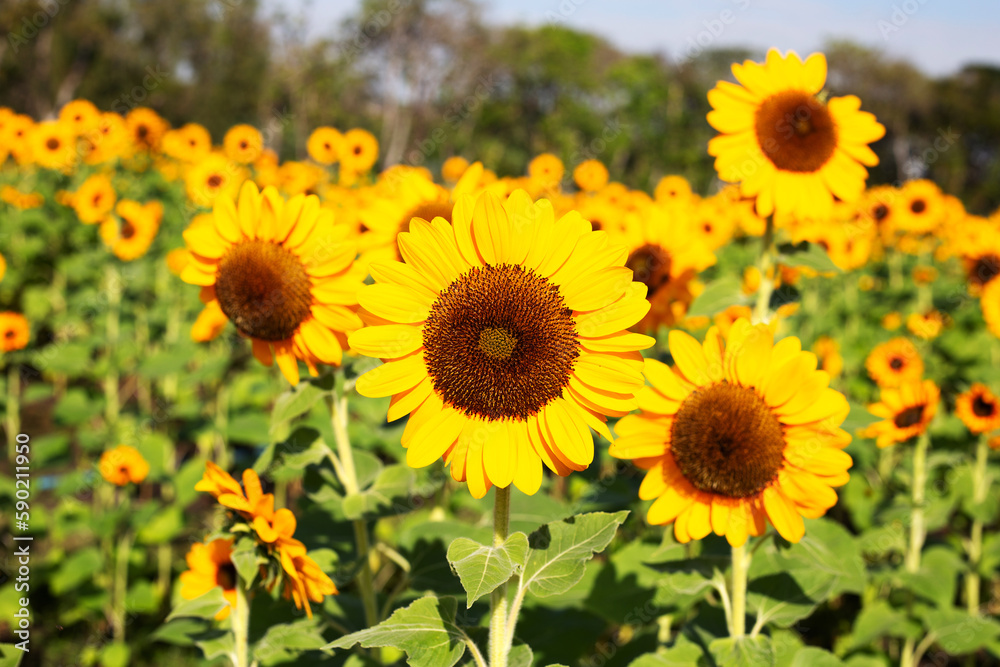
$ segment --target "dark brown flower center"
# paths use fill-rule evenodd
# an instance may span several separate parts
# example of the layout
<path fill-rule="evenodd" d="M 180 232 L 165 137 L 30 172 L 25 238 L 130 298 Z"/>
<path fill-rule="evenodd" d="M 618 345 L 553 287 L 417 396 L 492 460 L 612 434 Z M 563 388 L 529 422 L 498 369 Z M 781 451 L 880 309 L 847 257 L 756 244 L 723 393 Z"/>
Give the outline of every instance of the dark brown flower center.
<path fill-rule="evenodd" d="M 220 586 L 224 591 L 235 590 L 237 572 L 232 562 L 219 565 L 216 574 L 216 585 Z"/>
<path fill-rule="evenodd" d="M 141 139 L 145 139 L 149 133 L 149 128 L 144 125 L 140 125 L 137 130 L 137 136 Z"/>
<path fill-rule="evenodd" d="M 208 186 L 213 189 L 217 188 L 223 183 L 223 179 L 220 175 L 216 174 L 212 174 L 206 181 Z"/>
<path fill-rule="evenodd" d="M 975 397 L 972 403 L 972 412 L 979 417 L 990 417 L 994 415 L 996 410 L 996 404 L 992 401 L 988 400 L 981 394 Z"/>
<path fill-rule="evenodd" d="M 762 102 L 755 115 L 755 131 L 760 146 L 764 153 L 779 170 L 800 172 L 813 172 L 825 165 L 832 155 L 837 144 L 837 128 L 826 106 L 813 96 L 800 91 L 785 91 L 771 96 Z"/>
<path fill-rule="evenodd" d="M 923 213 L 926 209 L 926 202 L 922 199 L 917 199 L 912 202 L 910 207 L 912 212 L 917 214 Z"/>
<path fill-rule="evenodd" d="M 248 147 L 248 143 L 246 140 L 242 140 L 239 144 L 239 146 L 241 149 L 245 149 Z"/>
<path fill-rule="evenodd" d="M 918 405 L 904 409 L 894 417 L 893 421 L 896 427 L 900 429 L 906 429 L 918 424 L 922 421 L 925 405 Z"/>
<path fill-rule="evenodd" d="M 504 264 L 472 268 L 443 291 L 435 302 L 425 325 L 423 337 L 427 367 L 435 389 L 448 404 L 469 414 L 493 420 L 508 418 L 523 420 L 536 413 L 562 393 L 579 352 L 574 321 L 556 285 L 522 266 Z"/>
<path fill-rule="evenodd" d="M 136 227 L 127 219 L 123 219 L 122 224 L 120 230 L 120 235 L 122 239 L 127 240 L 131 239 L 136 233 Z"/>
<path fill-rule="evenodd" d="M 675 417 L 671 431 L 671 451 L 682 474 L 698 490 L 734 498 L 744 498 L 756 495 L 773 482 L 783 465 L 785 443 L 781 424 L 763 399 L 752 388 L 721 382 L 698 389 L 685 399 Z"/>
<path fill-rule="evenodd" d="M 890 212 L 888 207 L 884 204 L 878 204 L 873 211 L 873 215 L 876 221 L 880 222 L 886 218 Z"/>
<path fill-rule="evenodd" d="M 280 341 L 289 339 L 300 324 L 310 314 L 311 298 L 311 282 L 300 260 L 293 254 L 278 244 L 261 240 L 246 240 L 235 246 L 220 260 L 216 285 L 216 292 L 221 309 L 243 334 L 265 341 Z"/>
<path fill-rule="evenodd" d="M 7 329 L 5 333 L 5 338 L 10 339 L 14 338 L 16 334 L 16 332 L 12 329 Z"/>
<path fill-rule="evenodd" d="M 354 156 L 355 155 L 361 155 L 363 151 L 363 147 L 359 145 L 355 145 L 353 149 Z"/>
<path fill-rule="evenodd" d="M 905 364 L 902 358 L 898 357 L 893 357 L 889 363 L 890 368 L 897 371 L 903 368 Z"/>
<path fill-rule="evenodd" d="M 644 283 L 648 289 L 648 298 L 659 288 L 670 281 L 671 257 L 667 251 L 658 245 L 647 244 L 638 248 L 632 252 L 626 262 L 626 266 L 633 271 L 633 279 Z"/>
<path fill-rule="evenodd" d="M 969 278 L 972 283 L 984 286 L 1000 274 L 1000 256 L 990 253 L 977 258 L 972 265 L 969 274 Z"/>
<path fill-rule="evenodd" d="M 45 144 L 47 149 L 54 151 L 60 147 L 61 143 L 57 138 L 52 137 L 47 140 Z"/>

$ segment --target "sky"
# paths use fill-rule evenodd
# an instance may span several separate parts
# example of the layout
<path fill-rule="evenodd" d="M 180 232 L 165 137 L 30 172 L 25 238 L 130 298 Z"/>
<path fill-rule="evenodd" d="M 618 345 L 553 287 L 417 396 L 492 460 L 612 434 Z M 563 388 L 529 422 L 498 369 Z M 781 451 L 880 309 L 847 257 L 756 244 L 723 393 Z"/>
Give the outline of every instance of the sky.
<path fill-rule="evenodd" d="M 626 53 L 662 52 L 676 59 L 690 58 L 706 47 L 751 47 L 762 51 L 771 46 L 784 50 L 792 49 L 804 55 L 818 50 L 828 38 L 846 38 L 881 50 L 891 56 L 905 58 L 932 76 L 952 74 L 968 62 L 1000 64 L 1000 2 L 994 0 L 699 0 L 496 0 L 482 3 L 487 21 L 499 25 L 557 23 L 601 35 Z M 332 33 L 342 19 L 356 10 L 356 0 L 263 0 L 264 9 L 281 9 L 304 18 L 310 39 Z"/>

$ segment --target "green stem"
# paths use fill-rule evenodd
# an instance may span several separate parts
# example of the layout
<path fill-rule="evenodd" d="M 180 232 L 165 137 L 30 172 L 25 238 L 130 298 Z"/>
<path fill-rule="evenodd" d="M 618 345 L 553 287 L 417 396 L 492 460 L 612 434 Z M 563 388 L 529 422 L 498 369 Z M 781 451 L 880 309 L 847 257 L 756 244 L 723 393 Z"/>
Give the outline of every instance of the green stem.
<path fill-rule="evenodd" d="M 148 347 L 150 338 L 148 316 L 146 309 L 141 303 L 134 308 L 135 324 L 135 336 L 139 355 L 144 358 L 150 354 Z M 136 392 L 139 405 L 142 414 L 148 416 L 152 415 L 152 387 L 149 379 L 141 374 L 136 374 L 135 379 L 137 386 Z"/>
<path fill-rule="evenodd" d="M 335 391 L 327 397 L 327 403 L 331 413 L 331 424 L 337 449 L 335 460 L 339 462 L 338 474 L 344 487 L 346 495 L 358 494 L 360 489 L 347 427 L 348 414 L 346 394 Z M 374 588 L 373 574 L 370 562 L 370 547 L 367 524 L 364 520 L 358 519 L 353 521 L 353 527 L 360 566 L 357 580 L 364 610 L 367 627 L 374 627 L 379 621 L 377 603 Z M 337 377 L 337 386 L 342 384 Z"/>
<path fill-rule="evenodd" d="M 106 283 L 108 306 L 106 317 L 106 331 L 107 369 L 104 381 L 104 386 L 106 399 L 105 414 L 106 422 L 111 429 L 117 424 L 120 410 L 119 397 L 119 376 L 116 360 L 120 331 L 121 284 L 120 276 L 116 263 L 108 262 L 106 269 Z"/>
<path fill-rule="evenodd" d="M 744 636 L 746 631 L 746 601 L 749 558 L 745 544 L 738 547 L 732 547 L 732 591 L 731 595 L 732 617 L 732 624 L 730 631 L 731 637 L 738 638 Z"/>
<path fill-rule="evenodd" d="M 759 262 L 759 268 L 761 275 L 761 281 L 753 314 L 753 322 L 767 322 L 769 315 L 770 300 L 774 290 L 775 278 L 773 274 L 776 270 L 774 246 L 774 226 L 773 217 L 767 217 L 765 232 L 762 241 L 761 256 Z"/>
<path fill-rule="evenodd" d="M 507 611 L 508 607 L 507 592 L 507 583 L 505 582 L 491 593 L 491 613 L 489 639 L 489 655 L 490 667 L 506 667 L 509 651 L 507 647 Z M 509 534 L 510 502 L 510 486 L 503 488 L 495 487 L 494 520 L 494 534 L 493 545 L 495 549 L 503 545 Z"/>
<path fill-rule="evenodd" d="M 9 457 L 12 466 L 16 456 L 16 437 L 20 432 L 20 372 L 17 364 L 12 364 L 8 367 L 7 378 L 6 427 L 8 439 Z"/>
<path fill-rule="evenodd" d="M 215 462 L 224 469 L 228 468 L 228 453 L 226 448 L 228 425 L 229 403 L 229 392 L 228 385 L 224 382 L 220 383 L 216 392 L 216 404 L 215 427 L 216 434 L 215 441 Z"/>
<path fill-rule="evenodd" d="M 888 255 L 887 261 L 889 272 L 889 287 L 893 290 L 898 290 L 902 289 L 904 284 L 903 275 L 903 253 L 893 249 L 887 249 Z"/>
<path fill-rule="evenodd" d="M 237 575 L 236 596 L 236 605 L 232 615 L 232 628 L 234 635 L 234 648 L 233 661 L 234 667 L 249 667 L 249 631 L 250 605 L 244 580 Z"/>
<path fill-rule="evenodd" d="M 966 596 L 967 608 L 970 615 L 975 616 L 979 615 L 981 580 L 978 569 L 982 555 L 983 521 L 976 517 L 972 524 L 968 551 L 970 571 L 966 578 Z M 973 508 L 979 506 L 986 498 L 988 487 L 987 473 L 988 443 L 988 435 L 984 432 L 980 437 L 977 445 L 975 466 L 973 473 Z"/>
<path fill-rule="evenodd" d="M 115 640 L 121 642 L 125 641 L 125 628 L 126 600 L 128 585 L 128 565 L 132 544 L 132 536 L 131 532 L 126 532 L 122 537 L 117 547 L 115 561 L 115 576 L 113 589 L 112 627 Z"/>
<path fill-rule="evenodd" d="M 925 498 L 927 454 L 930 442 L 930 435 L 926 431 L 918 437 L 913 457 L 912 498 L 913 503 L 909 545 L 905 560 L 905 567 L 908 572 L 916 573 L 920 567 L 922 549 L 926 535 L 924 521 L 924 508 Z"/>

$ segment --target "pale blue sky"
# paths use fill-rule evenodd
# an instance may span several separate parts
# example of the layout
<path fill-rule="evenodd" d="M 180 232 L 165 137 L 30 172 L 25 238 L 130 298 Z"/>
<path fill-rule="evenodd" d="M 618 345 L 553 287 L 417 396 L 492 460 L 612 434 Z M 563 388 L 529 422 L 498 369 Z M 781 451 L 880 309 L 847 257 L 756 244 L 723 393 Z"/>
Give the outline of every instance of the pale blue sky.
<path fill-rule="evenodd" d="M 792 49 L 804 54 L 819 48 L 826 38 L 846 38 L 884 50 L 888 54 L 909 59 L 927 73 L 935 75 L 949 74 L 971 61 L 1000 65 L 1000 3 L 996 0 L 703 0 L 696 2 L 673 0 L 498 0 L 484 3 L 487 20 L 499 24 L 522 23 L 533 25 L 556 21 L 603 36 L 622 49 L 631 52 L 662 52 L 679 59 L 697 52 L 699 45 Z M 265 9 L 281 8 L 305 16 L 310 38 L 332 33 L 341 19 L 356 10 L 356 0 L 264 0 Z"/>

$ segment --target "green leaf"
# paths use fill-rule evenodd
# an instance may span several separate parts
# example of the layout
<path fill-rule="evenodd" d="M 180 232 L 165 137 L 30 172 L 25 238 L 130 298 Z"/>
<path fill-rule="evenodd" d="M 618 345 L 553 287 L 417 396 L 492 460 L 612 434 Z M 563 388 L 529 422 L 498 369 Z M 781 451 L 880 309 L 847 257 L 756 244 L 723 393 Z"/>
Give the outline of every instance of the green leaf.
<path fill-rule="evenodd" d="M 92 418 L 101 412 L 101 402 L 90 398 L 85 390 L 80 388 L 72 388 L 67 391 L 54 410 L 54 416 L 57 423 L 68 426 L 78 425 Z"/>
<path fill-rule="evenodd" d="M 100 659 L 102 667 L 127 667 L 131 653 L 128 645 L 122 642 L 114 642 L 105 646 L 101 653 Z"/>
<path fill-rule="evenodd" d="M 101 570 L 104 563 L 99 551 L 96 547 L 89 547 L 76 552 L 64 560 L 50 581 L 50 586 L 54 594 L 60 595 L 76 588 L 88 581 L 92 581 L 95 574 Z"/>
<path fill-rule="evenodd" d="M 718 667 L 764 667 L 775 664 L 775 654 L 769 637 L 764 636 L 734 638 L 728 637 L 714 640 L 709 644 L 708 648 Z"/>
<path fill-rule="evenodd" d="M 249 537 L 241 537 L 236 541 L 231 555 L 231 559 L 240 578 L 245 582 L 248 588 L 259 574 L 259 564 L 257 556 L 257 544 L 255 540 Z"/>
<path fill-rule="evenodd" d="M 716 279 L 707 285 L 700 295 L 696 297 L 689 307 L 687 315 L 691 317 L 700 316 L 711 316 L 724 310 L 733 305 L 742 305 L 748 303 L 749 299 L 742 289 L 742 282 L 734 276 L 727 275 Z"/>
<path fill-rule="evenodd" d="M 201 596 L 191 600 L 185 600 L 175 606 L 165 621 L 169 622 L 175 618 L 190 617 L 208 619 L 213 619 L 215 615 L 229 604 L 225 599 L 222 588 L 217 586 Z"/>
<path fill-rule="evenodd" d="M 176 619 L 161 625 L 149 636 L 152 641 L 159 641 L 182 646 L 192 646 L 198 637 L 211 627 L 205 619 L 185 617 Z"/>
<path fill-rule="evenodd" d="M 184 517 L 181 508 L 175 505 L 164 508 L 149 520 L 142 523 L 138 529 L 137 541 L 142 544 L 160 544 L 168 542 L 181 533 L 184 527 Z"/>
<path fill-rule="evenodd" d="M 226 436 L 229 440 L 251 444 L 267 444 L 268 421 L 266 416 L 257 410 L 233 416 L 229 423 Z"/>
<path fill-rule="evenodd" d="M 779 248 L 778 262 L 791 267 L 805 267 L 821 273 L 841 273 L 840 269 L 833 262 L 826 251 L 820 245 L 804 241 L 798 244 L 782 244 Z"/>
<path fill-rule="evenodd" d="M 630 663 L 629 667 L 689 667 L 700 664 L 704 657 L 704 652 L 702 647 L 688 639 L 685 635 L 681 634 L 670 648 L 654 653 L 645 654 Z"/>
<path fill-rule="evenodd" d="M 795 655 L 790 667 L 844 667 L 843 661 L 833 654 L 820 648 L 814 647 L 802 647 Z"/>
<path fill-rule="evenodd" d="M 73 377 L 81 376 L 93 364 L 91 347 L 87 343 L 77 342 L 68 342 L 63 344 L 49 346 L 38 352 L 36 356 L 36 363 L 40 369 Z"/>
<path fill-rule="evenodd" d="M 869 604 L 866 604 L 855 621 L 853 630 L 846 647 L 848 650 L 865 647 L 883 636 L 905 636 L 904 628 L 906 621 L 906 615 L 900 611 L 893 609 L 886 601 L 877 600 Z"/>
<path fill-rule="evenodd" d="M 429 596 L 419 599 L 406 608 L 396 610 L 388 619 L 374 627 L 347 635 L 325 646 L 324 648 L 349 648 L 357 644 L 366 648 L 392 646 L 407 653 L 407 663 L 413 667 L 451 667 L 459 661 L 465 652 L 467 643 L 472 641 L 455 622 L 458 601 L 452 597 L 438 598 Z"/>
<path fill-rule="evenodd" d="M 309 411 L 315 403 L 330 391 L 322 388 L 312 381 L 301 382 L 279 396 L 276 400 L 272 411 L 269 432 L 272 437 L 285 424 Z"/>
<path fill-rule="evenodd" d="M 920 570 L 916 573 L 903 571 L 898 573 L 899 578 L 908 589 L 918 596 L 932 602 L 938 607 L 949 608 L 954 600 L 960 572 L 964 571 L 965 565 L 962 559 L 950 548 L 938 545 L 925 548 L 921 556 Z"/>
<path fill-rule="evenodd" d="M 416 480 L 416 472 L 407 466 L 400 464 L 385 467 L 378 474 L 373 484 L 362 492 L 345 496 L 342 505 L 345 516 L 349 519 L 372 518 L 389 514 L 398 514 L 400 508 L 407 509 L 413 506 L 408 502 Z"/>
<path fill-rule="evenodd" d="M 219 657 L 232 655 L 235 650 L 235 638 L 232 632 L 226 632 L 219 634 L 206 633 L 207 638 L 197 640 L 195 643 L 202 651 L 207 660 L 213 660 Z"/>
<path fill-rule="evenodd" d="M 322 635 L 319 618 L 315 619 L 304 619 L 290 623 L 277 623 L 269 627 L 266 633 L 253 647 L 253 656 L 263 664 L 294 661 L 297 655 L 305 651 L 321 649 L 327 642 Z"/>
<path fill-rule="evenodd" d="M 186 345 L 160 351 L 144 359 L 136 370 L 139 375 L 150 379 L 155 379 L 178 373 L 184 370 L 191 361 L 192 347 Z"/>
<path fill-rule="evenodd" d="M 970 616 L 966 611 L 953 608 L 932 609 L 924 608 L 918 611 L 928 631 L 933 631 L 937 636 L 937 641 L 947 653 L 957 655 L 968 654 L 988 644 L 1000 635 L 1000 624 L 994 618 Z"/>
<path fill-rule="evenodd" d="M 507 581 L 524 566 L 528 551 L 528 538 L 524 533 L 517 532 L 509 535 L 500 547 L 487 546 L 466 538 L 458 538 L 448 547 L 447 558 L 453 570 L 458 576 L 467 594 L 467 608 L 471 608 L 472 604 L 482 596 L 488 594 Z"/>
<path fill-rule="evenodd" d="M 531 667 L 533 660 L 533 653 L 530 647 L 526 644 L 517 644 L 512 647 L 508 655 L 508 667 Z"/>
<path fill-rule="evenodd" d="M 604 550 L 615 536 L 618 527 L 623 523 L 629 512 L 623 511 L 612 514 L 599 512 L 578 515 L 544 525 L 529 536 L 529 553 L 519 585 L 538 597 L 546 597 L 566 592 L 583 577 L 586 563 L 594 554 Z"/>

